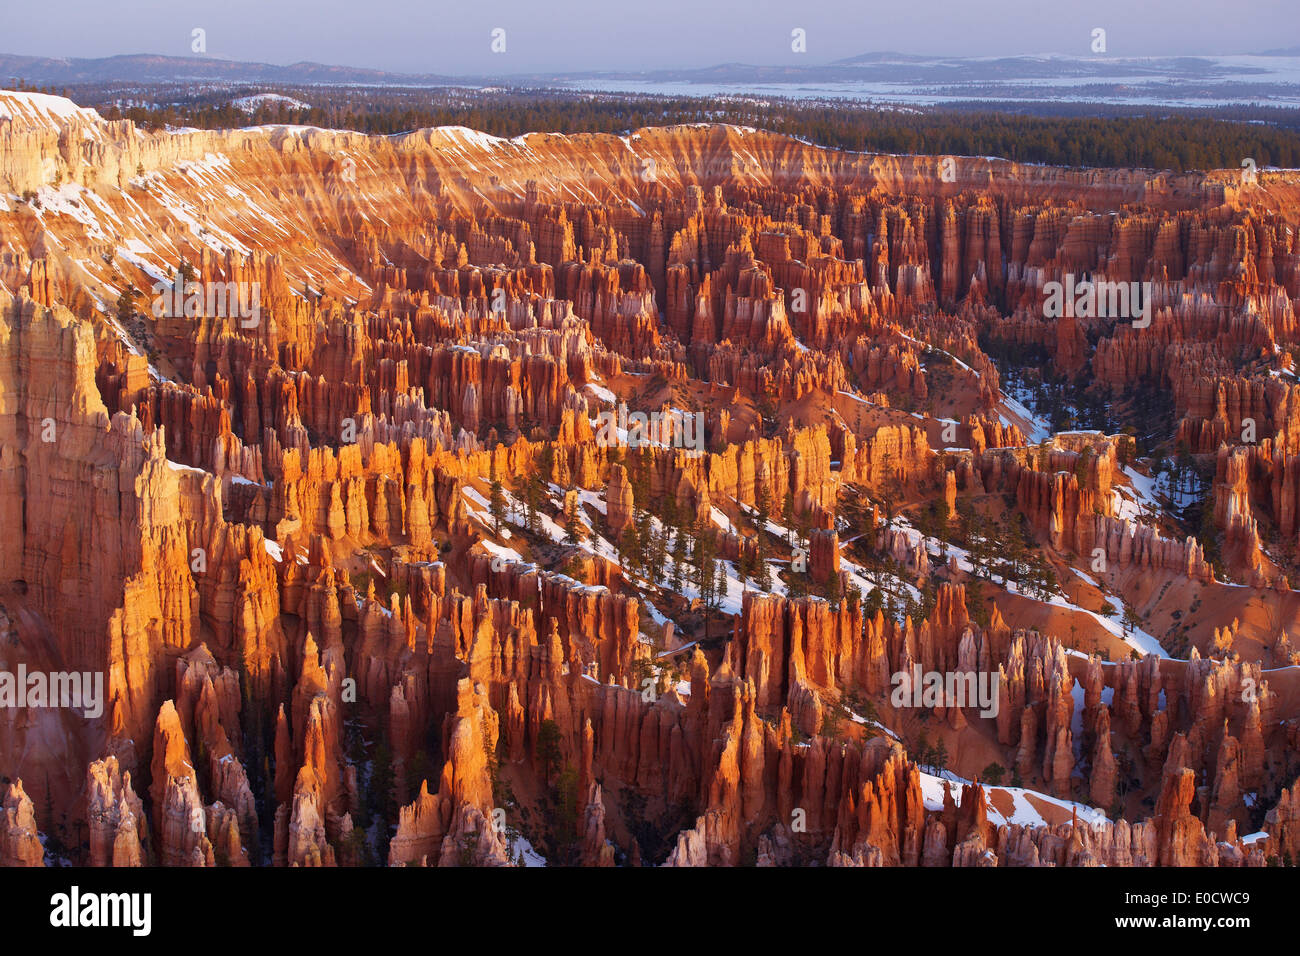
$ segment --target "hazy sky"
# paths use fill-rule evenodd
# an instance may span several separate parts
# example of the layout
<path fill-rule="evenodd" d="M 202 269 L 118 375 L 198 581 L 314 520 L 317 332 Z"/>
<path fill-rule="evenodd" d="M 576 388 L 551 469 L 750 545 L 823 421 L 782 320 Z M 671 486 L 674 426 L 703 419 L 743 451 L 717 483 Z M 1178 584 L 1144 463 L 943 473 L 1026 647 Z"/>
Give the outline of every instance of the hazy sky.
<path fill-rule="evenodd" d="M 208 56 L 282 64 L 307 61 L 410 72 L 504 75 L 531 71 L 688 67 L 730 62 L 765 64 L 819 63 L 871 51 L 971 56 L 1046 53 L 1089 54 L 1090 33 L 1095 26 L 1107 29 L 1108 53 L 1112 56 L 1233 53 L 1300 45 L 1300 0 L 1090 0 L 1065 4 L 1056 0 L 646 0 L 351 0 L 129 0 L 7 0 L 0 53 L 93 58 L 134 52 L 191 56 L 191 29 L 206 29 Z M 807 55 L 791 52 L 791 30 L 797 26 L 807 31 Z M 506 53 L 490 53 L 490 32 L 495 26 L 506 29 Z"/>

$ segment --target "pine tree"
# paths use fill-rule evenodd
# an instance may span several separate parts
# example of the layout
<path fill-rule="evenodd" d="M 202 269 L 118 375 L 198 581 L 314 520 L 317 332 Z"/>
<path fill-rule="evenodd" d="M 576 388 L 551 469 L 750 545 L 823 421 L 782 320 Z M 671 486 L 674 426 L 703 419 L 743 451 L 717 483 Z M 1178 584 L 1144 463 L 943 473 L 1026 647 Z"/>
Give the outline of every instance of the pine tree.
<path fill-rule="evenodd" d="M 490 513 L 494 521 L 494 533 L 499 536 L 501 532 L 501 526 L 505 516 L 506 503 L 503 488 L 497 476 L 495 462 L 495 455 L 491 456 L 490 463 L 490 488 L 489 505 Z"/>
<path fill-rule="evenodd" d="M 525 478 L 521 475 L 516 475 L 509 478 L 506 483 L 509 489 L 510 497 L 507 510 L 507 517 L 515 517 L 523 521 L 525 526 L 528 525 L 525 518 L 526 510 Z"/>
<path fill-rule="evenodd" d="M 799 546 L 805 550 L 809 550 L 809 538 L 811 531 L 811 515 L 809 511 L 805 510 L 796 517 L 796 533 Z"/>
<path fill-rule="evenodd" d="M 620 536 L 617 544 L 620 564 L 632 573 L 637 573 L 643 566 L 640 559 L 642 551 L 640 539 L 635 522 L 631 522 L 625 527 Z"/>
<path fill-rule="evenodd" d="M 945 770 L 949 756 L 945 745 L 942 739 L 938 739 L 931 750 L 931 757 L 930 764 L 937 770 L 941 772 Z"/>
<path fill-rule="evenodd" d="M 125 329 L 134 320 L 135 312 L 134 306 L 136 297 L 139 293 L 133 283 L 129 283 L 119 296 L 116 303 L 118 321 Z"/>
<path fill-rule="evenodd" d="M 720 605 L 719 582 L 725 591 L 725 573 L 717 556 L 717 544 L 711 529 L 703 529 L 696 537 L 692 555 L 695 573 L 695 583 L 704 609 L 705 639 L 709 638 L 709 628 L 712 612 Z"/>
<path fill-rule="evenodd" d="M 382 740 L 376 746 L 371 772 L 369 796 L 372 812 L 382 818 L 386 824 L 393 822 L 396 815 L 396 806 L 395 795 L 393 791 L 395 778 L 392 766 L 391 752 Z M 380 829 L 383 834 L 387 834 L 387 824 Z"/>
<path fill-rule="evenodd" d="M 796 571 L 791 564 L 786 574 L 786 594 L 792 599 L 797 599 L 806 596 L 808 592 L 807 572 Z"/>
<path fill-rule="evenodd" d="M 644 445 L 637 448 L 628 458 L 629 481 L 632 489 L 634 509 L 640 511 L 645 509 L 650 499 L 650 476 L 653 460 L 651 448 Z"/>
<path fill-rule="evenodd" d="M 653 584 L 657 584 L 662 580 L 667 556 L 669 529 L 661 526 L 656 532 L 653 528 L 649 534 L 650 544 L 648 551 L 647 561 L 649 576 Z"/>
<path fill-rule="evenodd" d="M 674 533 L 671 553 L 673 565 L 671 577 L 671 585 L 674 591 L 681 591 L 687 577 L 689 556 L 684 532 L 680 528 Z"/>
<path fill-rule="evenodd" d="M 672 495 L 668 494 L 658 501 L 659 511 L 657 515 L 665 528 L 676 529 L 679 525 L 679 518 L 676 500 Z"/>
<path fill-rule="evenodd" d="M 770 519 L 770 495 L 766 483 L 759 482 L 756 491 L 756 545 L 755 579 L 760 589 L 771 592 L 772 582 L 770 569 L 767 563 L 767 526 Z"/>
<path fill-rule="evenodd" d="M 771 592 L 773 587 L 773 581 L 771 572 L 771 568 L 767 561 L 765 554 L 765 550 L 762 546 L 760 538 L 760 544 L 757 563 L 757 571 L 756 582 L 761 590 L 767 592 Z"/>
<path fill-rule="evenodd" d="M 757 575 L 752 553 L 746 546 L 746 539 L 740 538 L 740 550 L 737 562 L 737 571 L 742 584 Z"/>
<path fill-rule="evenodd" d="M 579 544 L 584 540 L 586 535 L 584 526 L 578 515 L 579 505 L 575 502 L 574 507 L 564 513 L 564 539 L 565 543 L 575 546 Z"/>
<path fill-rule="evenodd" d="M 770 519 L 771 503 L 770 493 L 766 482 L 757 482 L 755 508 L 757 520 L 756 524 L 760 535 L 765 533 L 767 524 Z"/>
<path fill-rule="evenodd" d="M 632 522 L 636 529 L 636 558 L 638 566 L 648 573 L 652 567 L 651 557 L 654 545 L 654 526 L 649 512 L 641 509 Z"/>
<path fill-rule="evenodd" d="M 526 514 L 526 526 L 529 531 L 536 532 L 539 524 L 538 515 L 544 495 L 541 475 L 536 471 L 532 471 L 524 481 L 524 499 Z"/>
<path fill-rule="evenodd" d="M 870 592 L 863 600 L 862 605 L 864 618 L 869 619 L 874 619 L 877 613 L 883 609 L 883 592 L 878 588 L 873 588 Z"/>
<path fill-rule="evenodd" d="M 726 563 L 720 559 L 715 559 L 714 565 L 715 577 L 712 597 L 713 601 L 712 610 L 719 610 L 727 595 L 728 577 Z"/>
<path fill-rule="evenodd" d="M 545 493 L 553 479 L 555 467 L 555 453 L 554 446 L 548 441 L 544 446 L 540 456 L 541 462 L 538 477 Z"/>
<path fill-rule="evenodd" d="M 783 500 L 782 511 L 783 526 L 787 529 L 787 545 L 793 545 L 794 511 L 793 495 L 791 487 L 787 486 L 786 492 Z"/>
<path fill-rule="evenodd" d="M 536 744 L 536 754 L 542 765 L 545 785 L 549 787 L 552 772 L 555 770 L 563 756 L 561 747 L 562 741 L 562 735 L 558 726 L 553 719 L 545 719 L 539 727 Z"/>
<path fill-rule="evenodd" d="M 1005 768 L 996 762 L 992 762 L 985 767 L 980 776 L 984 780 L 996 787 L 1000 785 L 1006 773 Z"/>
<path fill-rule="evenodd" d="M 823 584 L 823 595 L 827 601 L 834 605 L 840 602 L 842 595 L 839 577 L 837 573 L 832 571 L 827 574 L 825 582 Z"/>

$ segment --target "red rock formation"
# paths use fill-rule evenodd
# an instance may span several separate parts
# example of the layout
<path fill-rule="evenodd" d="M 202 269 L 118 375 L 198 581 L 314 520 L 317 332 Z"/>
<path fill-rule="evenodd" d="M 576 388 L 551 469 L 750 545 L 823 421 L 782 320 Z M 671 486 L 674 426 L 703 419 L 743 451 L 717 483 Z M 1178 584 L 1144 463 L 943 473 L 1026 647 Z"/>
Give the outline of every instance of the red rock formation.
<path fill-rule="evenodd" d="M 0 822 L 0 866 L 44 867 L 44 851 L 37 828 L 32 801 L 23 790 L 22 784 L 20 780 L 9 784 L 3 804 L 3 818 Z"/>
<path fill-rule="evenodd" d="M 1266 207 L 1207 174 L 1061 169 L 959 157 L 945 179 L 936 159 L 825 151 L 775 134 L 713 125 L 642 130 L 629 137 L 534 135 L 504 141 L 451 128 L 381 138 L 323 130 L 145 131 L 83 113 L 35 118 L 16 94 L 1 94 L 0 175 L 15 193 L 46 190 L 51 163 L 84 215 L 0 204 L 8 247 L 0 262 L 0 520 L 18 536 L 0 555 L 2 663 L 105 674 L 104 714 L 5 715 L 0 732 L 11 787 L 0 832 L 0 862 L 42 863 L 32 804 L 88 827 L 91 865 L 357 865 L 377 848 L 352 815 L 375 805 L 377 745 L 389 755 L 394 793 L 419 795 L 395 814 L 390 864 L 505 865 L 512 859 L 497 801 L 513 784 L 520 826 L 536 828 L 542 797 L 562 774 L 575 815 L 570 861 L 599 867 L 650 856 L 628 833 L 630 808 L 661 824 L 683 805 L 695 816 L 653 863 L 677 865 L 1251 865 L 1295 855 L 1293 791 L 1268 808 L 1267 839 L 1238 840 L 1294 738 L 1292 693 L 1269 690 L 1264 669 L 1291 665 L 1289 584 L 1269 537 L 1300 534 L 1300 407 L 1288 378 L 1300 274 L 1295 185 L 1277 173 Z M 1027 446 L 1034 422 L 1001 391 L 1029 392 L 1034 365 L 1117 395 L 1107 414 L 1140 416 L 1143 389 L 1171 394 L 1177 423 L 1166 442 L 1215 459 L 1214 509 L 1222 583 L 1178 516 L 1132 518 L 1128 438 L 1073 431 Z M 1005 823 L 1007 791 L 968 783 L 935 798 L 907 709 L 890 703 L 894 675 L 999 676 L 997 716 L 943 697 L 923 705 L 961 775 L 981 774 L 991 758 L 1019 773 L 1042 824 Z M 809 538 L 810 581 L 836 600 L 754 592 L 712 616 L 663 582 L 692 521 L 714 529 L 730 577 L 766 559 L 781 589 L 793 531 Z M 985 573 L 977 585 L 955 544 L 975 515 L 1021 516 L 1059 583 L 1050 603 Z M 185 258 L 201 283 L 258 284 L 260 320 L 210 310 L 116 321 L 101 306 Z M 1188 660 L 1102 660 L 1123 646 L 1105 629 L 1094 647 L 1066 648 L 1066 628 L 1123 598 L 1176 653 L 1181 595 L 1201 603 Z M 1150 284 L 1150 325 L 1084 312 L 1049 318 L 1043 285 L 1069 275 Z M 601 447 L 597 413 L 624 402 L 667 416 L 637 453 Z M 1122 773 L 1157 805 L 1151 819 L 1102 820 L 1062 797 L 1115 809 Z M 494 474 L 531 502 L 536 520 L 499 529 L 485 502 Z M 357 156 L 367 189 L 340 190 L 339 155 Z M 673 432 L 685 413 L 706 422 L 697 448 Z M 640 512 L 641 555 L 613 557 Z M 272 245 L 245 212 L 280 225 Z M 257 846 L 263 821 L 274 830 L 269 855 Z"/>
<path fill-rule="evenodd" d="M 133 790 L 130 773 L 121 773 L 116 757 L 111 756 L 90 764 L 87 774 L 87 818 L 89 829 L 90 866 L 140 866 L 145 864 L 148 833 L 142 802 Z"/>

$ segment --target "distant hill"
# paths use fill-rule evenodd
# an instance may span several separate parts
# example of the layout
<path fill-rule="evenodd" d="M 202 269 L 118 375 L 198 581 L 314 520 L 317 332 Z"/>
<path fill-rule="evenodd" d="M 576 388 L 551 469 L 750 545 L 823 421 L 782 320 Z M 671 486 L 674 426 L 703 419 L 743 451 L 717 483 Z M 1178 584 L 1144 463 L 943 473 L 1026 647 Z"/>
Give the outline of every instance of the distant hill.
<path fill-rule="evenodd" d="M 231 83 L 426 85 L 444 85 L 460 82 L 451 77 L 432 74 L 411 75 L 371 69 L 306 62 L 284 66 L 207 57 L 182 57 L 147 54 L 124 55 L 102 58 L 53 58 L 0 54 L 0 84 L 9 85 L 15 77 L 34 85 L 51 86 L 114 82 L 171 82 L 190 79 Z"/>
<path fill-rule="evenodd" d="M 1083 103 L 1211 108 L 1237 104 L 1300 108 L 1300 48 L 1245 55 L 1162 57 L 1048 54 L 995 57 L 943 57 L 873 51 L 828 63 L 804 60 L 780 64 L 722 63 L 700 68 L 644 71 L 565 71 L 471 75 L 413 74 L 310 62 L 279 65 L 197 56 L 183 57 L 139 54 L 93 59 L 36 57 L 0 53 L 0 87 L 20 79 L 33 86 L 59 88 L 97 84 L 150 84 L 199 83 L 235 85 L 425 87 L 506 85 L 624 93 L 702 96 L 753 94 L 797 98 L 832 98 L 925 106 L 958 101 Z"/>

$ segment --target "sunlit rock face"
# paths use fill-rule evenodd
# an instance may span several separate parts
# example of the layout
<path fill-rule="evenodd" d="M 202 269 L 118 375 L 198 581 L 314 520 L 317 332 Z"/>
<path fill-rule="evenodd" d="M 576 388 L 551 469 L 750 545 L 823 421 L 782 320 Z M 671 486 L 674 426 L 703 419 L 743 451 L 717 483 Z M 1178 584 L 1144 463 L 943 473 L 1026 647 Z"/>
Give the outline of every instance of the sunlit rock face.
<path fill-rule="evenodd" d="M 987 158 L 853 155 L 730 125 L 643 129 L 625 136 L 532 134 L 507 141 L 457 127 L 384 138 L 310 128 L 145 132 L 51 96 L 0 95 L 0 582 L 0 863 L 112 865 L 1256 865 L 1297 854 L 1292 562 L 1299 525 L 1300 413 L 1291 353 L 1300 283 L 1300 177 L 1051 168 Z M 78 706 L 2 680 L 24 674 L 86 676 Z"/>

